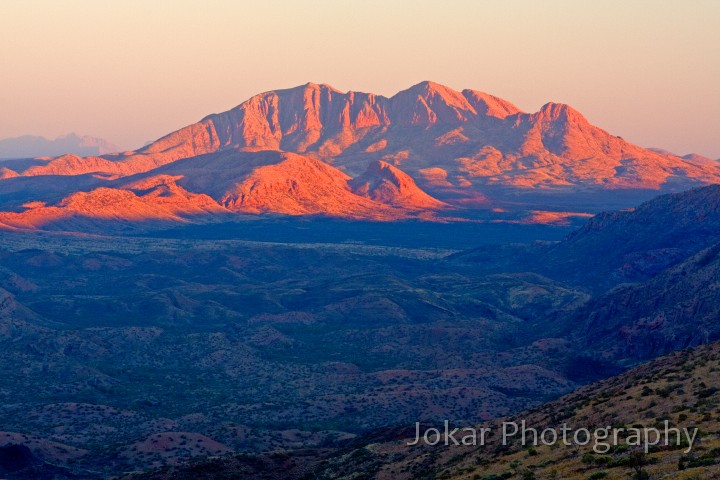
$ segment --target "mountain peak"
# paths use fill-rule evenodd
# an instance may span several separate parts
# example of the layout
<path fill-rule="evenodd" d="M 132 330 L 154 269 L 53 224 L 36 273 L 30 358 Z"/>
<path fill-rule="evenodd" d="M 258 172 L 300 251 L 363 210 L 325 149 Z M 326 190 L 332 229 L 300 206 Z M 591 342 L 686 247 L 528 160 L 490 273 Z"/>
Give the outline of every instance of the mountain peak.
<path fill-rule="evenodd" d="M 541 108 L 537 113 L 538 120 L 559 121 L 557 120 L 575 123 L 588 123 L 585 117 L 579 112 L 570 106 L 562 103 L 549 102 L 544 105 Z"/>
<path fill-rule="evenodd" d="M 452 103 L 456 102 L 461 103 L 467 103 L 461 93 L 451 88 L 432 81 L 423 81 L 403 91 L 397 93 L 393 98 L 400 96 L 405 92 L 428 99 L 435 97 L 443 99 L 446 103 Z"/>
<path fill-rule="evenodd" d="M 289 90 L 325 90 L 330 91 L 336 93 L 344 93 L 331 85 L 324 83 L 319 83 L 309 82 L 305 84 L 291 89 Z"/>
<path fill-rule="evenodd" d="M 397 172 L 400 172 L 400 170 L 383 160 L 379 160 L 373 162 L 369 165 L 367 170 L 368 172 L 379 173 L 386 171 L 393 175 Z"/>
<path fill-rule="evenodd" d="M 461 93 L 450 88 L 430 81 L 424 81 L 398 93 L 390 98 L 391 106 L 391 111 L 401 124 L 406 124 L 418 126 L 428 126 L 436 124 L 458 124 L 474 118 L 478 113 Z"/>
<path fill-rule="evenodd" d="M 687 160 L 697 164 L 706 165 L 717 165 L 719 160 L 712 159 L 708 157 L 695 153 L 689 153 L 680 157 Z"/>
<path fill-rule="evenodd" d="M 450 88 L 435 82 L 426 80 L 418 83 L 414 85 L 407 89 L 407 90 L 415 92 L 420 91 L 428 93 L 435 93 L 447 91 L 453 91 Z"/>

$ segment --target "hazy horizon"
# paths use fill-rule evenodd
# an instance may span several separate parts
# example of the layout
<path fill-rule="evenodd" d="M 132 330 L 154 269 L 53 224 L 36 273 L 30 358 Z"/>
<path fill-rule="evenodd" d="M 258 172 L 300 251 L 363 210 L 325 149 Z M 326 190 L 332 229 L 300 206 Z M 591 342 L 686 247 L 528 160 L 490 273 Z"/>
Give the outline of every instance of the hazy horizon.
<path fill-rule="evenodd" d="M 258 5 L 252 2 L 136 1 L 108 4 L 79 0 L 58 4 L 42 0 L 33 3 L 6 1 L 0 24 L 1 57 L 5 70 L 0 78 L 0 138 L 34 134 L 51 139 L 71 132 L 103 138 L 123 148 L 135 148 L 212 113 L 228 110 L 256 93 L 313 82 L 329 84 L 340 90 L 364 91 L 390 96 L 421 81 L 432 80 L 458 90 L 466 88 L 484 91 L 508 100 L 527 112 L 551 101 L 570 104 L 598 126 L 642 146 L 664 148 L 679 154 L 694 152 L 714 158 L 720 157 L 720 140 L 715 132 L 720 121 L 720 57 L 712 48 L 720 43 L 720 4 L 709 1 L 681 4 L 605 2 L 592 6 L 570 2 L 484 2 L 454 1 L 442 7 L 430 1 L 350 4 L 273 1 Z"/>

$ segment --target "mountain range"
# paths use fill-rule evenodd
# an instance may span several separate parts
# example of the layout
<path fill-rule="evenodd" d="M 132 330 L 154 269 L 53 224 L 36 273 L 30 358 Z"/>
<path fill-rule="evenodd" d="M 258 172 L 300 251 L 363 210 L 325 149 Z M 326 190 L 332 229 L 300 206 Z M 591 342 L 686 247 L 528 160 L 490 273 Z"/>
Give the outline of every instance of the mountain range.
<path fill-rule="evenodd" d="M 0 163 L 3 192 L 0 196 L 0 227 L 15 229 L 84 229 L 88 219 L 145 224 L 221 221 L 250 214 L 317 215 L 376 220 L 415 218 L 434 221 L 466 219 L 538 223 L 559 222 L 617 205 L 618 197 L 628 207 L 661 191 L 675 191 L 720 181 L 720 163 L 695 155 L 680 157 L 667 152 L 640 148 L 589 123 L 581 114 L 566 104 L 548 103 L 535 113 L 524 113 L 508 101 L 474 90 L 457 91 L 432 82 L 423 82 L 388 98 L 368 93 L 339 91 L 327 85 L 311 84 L 258 94 L 229 111 L 212 115 L 161 138 L 136 151 L 82 157 L 71 154 L 50 158 L 7 160 Z"/>
<path fill-rule="evenodd" d="M 104 139 L 71 133 L 52 140 L 44 137 L 28 135 L 10 138 L 0 139 L 0 159 L 23 158 L 31 158 L 45 156 L 57 156 L 65 154 L 72 154 L 84 156 L 109 154 L 119 151 L 118 147 Z"/>

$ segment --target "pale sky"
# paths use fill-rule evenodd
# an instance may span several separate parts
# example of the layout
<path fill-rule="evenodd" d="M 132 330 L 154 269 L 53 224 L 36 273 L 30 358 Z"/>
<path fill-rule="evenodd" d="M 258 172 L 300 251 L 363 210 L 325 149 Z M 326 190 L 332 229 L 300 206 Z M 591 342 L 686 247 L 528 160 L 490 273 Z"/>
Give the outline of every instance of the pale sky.
<path fill-rule="evenodd" d="M 389 96 L 423 80 L 432 80 L 456 89 L 471 88 L 500 96 L 531 112 L 550 100 L 571 104 L 595 124 L 640 145 L 662 147 L 681 154 L 695 152 L 720 159 L 720 1 L 547 1 L 475 0 L 414 1 L 162 0 L 0 0 L 0 138 L 29 134 L 53 137 L 70 132 L 100 136 L 125 148 L 134 148 L 212 113 L 227 110 L 256 93 L 313 82 L 330 84 L 341 90 L 369 91 Z"/>

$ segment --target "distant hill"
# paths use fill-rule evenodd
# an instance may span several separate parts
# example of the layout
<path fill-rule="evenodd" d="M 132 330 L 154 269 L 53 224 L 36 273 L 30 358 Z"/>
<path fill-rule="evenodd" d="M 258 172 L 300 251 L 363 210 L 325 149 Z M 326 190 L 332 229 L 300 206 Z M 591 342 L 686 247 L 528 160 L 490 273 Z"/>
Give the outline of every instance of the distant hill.
<path fill-rule="evenodd" d="M 691 256 L 720 242 L 720 185 L 710 185 L 678 193 L 662 195 L 643 203 L 636 208 L 602 212 L 594 216 L 560 242 L 550 244 L 486 246 L 458 253 L 448 258 L 447 262 L 473 269 L 515 271 L 537 271 L 563 282 L 583 286 L 601 292 L 622 283 L 647 281 L 666 269 L 686 260 Z"/>
<path fill-rule="evenodd" d="M 646 202 L 633 209 L 600 213 L 589 220 L 579 229 L 570 234 L 567 239 L 552 248 L 543 258 L 547 271 L 551 270 L 569 282 L 577 281 L 608 286 L 622 282 L 644 280 L 691 255 L 720 241 L 720 185 L 711 185 L 680 193 L 664 195 Z"/>
<path fill-rule="evenodd" d="M 706 156 L 701 155 L 697 153 L 691 153 L 683 155 L 678 155 L 674 153 L 664 149 L 658 148 L 648 148 L 648 150 L 658 153 L 662 155 L 669 156 L 679 157 L 684 159 L 698 164 L 713 165 L 717 164 L 720 160 L 720 159 L 712 159 Z"/>
<path fill-rule="evenodd" d="M 53 157 L 68 154 L 73 154 L 83 156 L 102 155 L 119 151 L 119 148 L 106 140 L 89 136 L 80 136 L 74 133 L 58 137 L 53 140 L 38 136 L 29 135 L 11 138 L 0 139 L 0 159 L 7 158 L 31 158 L 43 156 L 49 156 Z"/>

